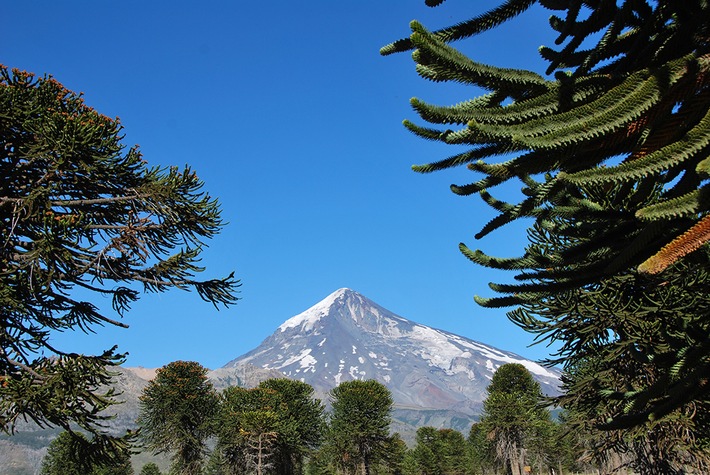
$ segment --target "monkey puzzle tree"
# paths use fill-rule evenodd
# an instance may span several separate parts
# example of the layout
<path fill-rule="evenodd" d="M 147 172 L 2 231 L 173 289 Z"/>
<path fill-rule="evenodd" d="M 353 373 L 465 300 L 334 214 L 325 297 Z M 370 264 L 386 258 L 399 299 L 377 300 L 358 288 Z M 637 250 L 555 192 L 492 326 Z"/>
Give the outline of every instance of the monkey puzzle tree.
<path fill-rule="evenodd" d="M 218 397 L 211 383 L 206 376 L 207 370 L 197 362 L 175 361 L 157 371 L 155 378 L 148 383 L 140 397 L 141 408 L 138 421 L 145 446 L 155 453 L 169 453 L 173 462 L 172 471 L 180 475 L 194 475 L 200 473 L 206 452 L 206 441 L 214 432 L 214 419 L 218 410 Z"/>
<path fill-rule="evenodd" d="M 275 378 L 261 382 L 258 387 L 262 389 L 276 391 L 281 402 L 278 413 L 280 430 L 276 441 L 277 447 L 276 473 L 286 475 L 295 475 L 303 473 L 303 462 L 305 457 L 318 446 L 323 436 L 324 428 L 324 407 L 321 401 L 314 398 L 314 391 L 313 387 L 303 382 L 281 378 Z"/>
<path fill-rule="evenodd" d="M 433 81 L 453 81 L 484 88 L 487 93 L 453 106 L 437 106 L 413 98 L 412 107 L 425 120 L 442 128 L 421 126 L 405 121 L 405 126 L 421 138 L 471 147 L 466 151 L 437 162 L 414 167 L 418 172 L 429 172 L 462 165 L 483 176 L 469 184 L 451 186 L 460 195 L 478 194 L 498 214 L 475 235 L 478 239 L 520 218 L 532 218 L 531 243 L 520 258 L 497 258 L 461 244 L 462 253 L 479 265 L 516 272 L 516 284 L 490 284 L 501 297 L 476 299 L 486 307 L 522 306 L 508 317 L 543 339 L 572 342 L 555 361 L 575 365 L 579 341 L 590 342 L 605 332 L 610 344 L 622 343 L 604 356 L 612 367 L 619 351 L 626 352 L 619 362 L 642 355 L 654 369 L 656 377 L 623 390 L 611 388 L 611 379 L 594 392 L 599 403 L 611 397 L 620 400 L 619 411 L 607 412 L 603 427 L 630 427 L 662 417 L 706 397 L 710 360 L 708 311 L 703 299 L 683 290 L 683 272 L 701 275 L 709 270 L 706 255 L 710 224 L 707 181 L 710 170 L 710 5 L 707 1 L 634 0 L 610 1 L 509 0 L 478 17 L 432 33 L 414 21 L 411 36 L 382 48 L 382 55 L 412 49 L 418 74 Z M 535 4 L 564 13 L 552 16 L 549 23 L 558 34 L 559 50 L 543 46 L 539 51 L 549 63 L 550 80 L 530 71 L 508 69 L 477 63 L 453 48 L 449 43 L 487 31 L 526 11 Z M 524 197 L 512 203 L 494 197 L 488 190 L 518 180 Z M 565 305 L 573 311 L 581 292 L 596 296 L 596 307 L 589 305 L 573 319 L 550 309 Z M 626 292 L 625 302 L 641 302 L 640 296 L 651 295 L 643 313 L 624 312 L 619 320 L 616 292 Z M 666 288 L 676 294 L 674 299 L 661 298 Z M 676 314 L 655 324 L 655 316 Z"/>
<path fill-rule="evenodd" d="M 524 467 L 530 459 L 532 447 L 544 433 L 546 428 L 551 425 L 549 412 L 539 406 L 542 395 L 539 385 L 523 365 L 516 363 L 509 363 L 499 367 L 495 373 L 487 390 L 488 395 L 483 404 L 483 412 L 480 425 L 486 436 L 492 443 L 496 457 L 501 463 L 505 472 L 514 475 L 522 475 Z"/>
<path fill-rule="evenodd" d="M 331 391 L 332 410 L 328 443 L 332 448 L 332 453 L 338 461 L 335 465 L 339 467 L 357 467 L 365 475 L 370 475 L 372 467 L 386 456 L 385 451 L 390 444 L 389 429 L 393 401 L 389 390 L 382 384 L 374 380 L 354 380 L 341 383 Z"/>
<path fill-rule="evenodd" d="M 130 460 L 130 454 L 126 451 L 121 451 L 114 460 L 98 465 L 94 465 L 88 460 L 82 457 L 82 445 L 89 442 L 81 435 L 64 431 L 50 443 L 38 474 L 43 475 L 133 475 L 134 473 Z"/>
<path fill-rule="evenodd" d="M 227 388 L 222 394 L 220 412 L 216 424 L 217 442 L 215 451 L 226 471 L 237 473 L 252 469 L 258 472 L 281 474 L 303 474 L 304 459 L 320 442 L 324 429 L 323 406 L 321 401 L 313 398 L 313 388 L 305 382 L 276 378 L 261 382 L 258 387 L 251 389 L 236 387 Z"/>
<path fill-rule="evenodd" d="M 451 429 L 440 429 L 426 426 L 418 428 L 416 435 L 416 445 L 412 452 L 417 463 L 419 472 L 426 475 L 466 475 L 470 472 L 471 466 L 474 462 L 471 458 L 464 436 L 458 431 Z"/>
<path fill-rule="evenodd" d="M 114 402 L 110 384 L 110 369 L 125 359 L 113 348 L 92 357 L 54 346 L 50 340 L 52 332 L 72 330 L 92 331 L 97 325 L 126 326 L 97 306 L 95 298 L 111 303 L 115 313 L 121 317 L 143 292 L 163 292 L 172 288 L 195 289 L 201 298 L 216 305 L 233 303 L 238 282 L 232 277 L 200 281 L 194 276 L 203 269 L 197 265 L 204 241 L 218 233 L 222 226 L 218 203 L 201 189 L 204 184 L 191 169 L 148 167 L 136 147 L 127 149 L 121 144 L 122 128 L 118 120 L 109 118 L 88 107 L 81 98 L 51 77 L 41 77 L 2 66 L 0 72 L 0 217 L 3 221 L 0 258 L 0 430 L 12 431 L 18 418 L 27 418 L 43 426 L 60 426 L 68 431 L 77 426 L 93 434 L 91 454 L 110 456 L 111 448 L 125 443 L 101 432 L 102 410 Z"/>
<path fill-rule="evenodd" d="M 149 462 L 143 466 L 139 474 L 140 475 L 161 475 L 160 469 L 159 469 L 158 465 L 153 462 Z"/>

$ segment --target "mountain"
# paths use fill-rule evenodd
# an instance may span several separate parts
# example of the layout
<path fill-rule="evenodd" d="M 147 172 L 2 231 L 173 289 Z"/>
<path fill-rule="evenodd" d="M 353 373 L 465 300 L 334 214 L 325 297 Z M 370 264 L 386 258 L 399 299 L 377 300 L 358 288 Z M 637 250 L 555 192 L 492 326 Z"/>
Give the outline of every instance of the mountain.
<path fill-rule="evenodd" d="M 479 415 L 489 382 L 498 366 L 510 362 L 523 364 L 540 384 L 546 394 L 558 393 L 559 373 L 520 356 L 455 334 L 413 322 L 395 314 L 354 291 L 344 288 L 336 291 L 309 309 L 287 320 L 256 348 L 228 363 L 225 368 L 248 364 L 281 372 L 290 378 L 298 379 L 312 385 L 319 396 L 326 401 L 328 391 L 343 381 L 358 379 L 375 379 L 387 386 L 392 393 L 395 404 L 395 418 L 404 425 L 432 425 L 466 430 L 475 416 Z"/>
<path fill-rule="evenodd" d="M 327 403 L 329 390 L 341 382 L 354 379 L 376 379 L 389 387 L 395 402 L 392 430 L 400 433 L 406 441 L 411 441 L 417 428 L 422 426 L 449 427 L 462 431 L 466 435 L 471 423 L 480 413 L 485 390 L 495 370 L 504 363 L 516 362 L 526 366 L 547 394 L 557 393 L 559 373 L 517 355 L 447 332 L 416 323 L 394 314 L 354 291 L 347 289 L 340 289 L 309 309 L 287 320 L 256 348 L 222 367 L 208 372 L 208 376 L 218 391 L 230 386 L 252 387 L 269 378 L 288 377 L 301 380 L 313 386 L 318 397 Z M 48 444 L 59 433 L 59 429 L 41 429 L 29 423 L 22 425 L 14 436 L 0 436 L 0 475 L 20 475 L 37 473 Z M 139 411 L 139 397 L 144 387 L 155 375 L 155 369 L 119 367 L 114 384 L 124 404 L 112 406 L 109 411 L 116 417 L 109 422 L 109 429 L 117 434 L 134 427 Z M 146 461 L 155 461 L 167 469 L 165 459 L 154 458 L 149 454 L 138 454 L 133 460 L 137 473 Z"/>

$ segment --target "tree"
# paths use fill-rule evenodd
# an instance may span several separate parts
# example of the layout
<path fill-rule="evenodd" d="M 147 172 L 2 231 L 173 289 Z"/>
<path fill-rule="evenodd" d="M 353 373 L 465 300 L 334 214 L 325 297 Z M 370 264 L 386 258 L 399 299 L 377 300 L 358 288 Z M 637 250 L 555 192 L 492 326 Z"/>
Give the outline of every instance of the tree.
<path fill-rule="evenodd" d="M 81 442 L 89 443 L 81 434 L 72 434 L 64 430 L 50 443 L 47 453 L 42 462 L 39 475 L 134 475 L 128 451 L 121 452 L 117 459 L 110 462 L 97 465 L 92 464 L 90 460 L 82 458 Z"/>
<path fill-rule="evenodd" d="M 710 262 L 707 258 L 710 220 L 707 181 L 710 164 L 710 114 L 708 36 L 710 4 L 703 0 L 561 2 L 556 0 L 509 0 L 492 10 L 455 26 L 431 33 L 414 21 L 410 37 L 382 48 L 382 55 L 412 49 L 419 75 L 434 81 L 454 81 L 485 88 L 485 95 L 445 108 L 413 98 L 412 105 L 423 120 L 442 127 L 424 127 L 405 121 L 405 126 L 420 137 L 445 143 L 469 145 L 471 149 L 440 161 L 413 168 L 426 173 L 461 165 L 483 176 L 471 184 L 451 186 L 455 194 L 478 194 L 498 215 L 480 229 L 477 239 L 519 219 L 532 218 L 531 243 L 520 258 L 497 258 L 460 244 L 461 251 L 477 265 L 516 272 L 516 284 L 490 284 L 500 297 L 476 299 L 485 307 L 522 306 L 508 315 L 514 322 L 546 339 L 569 343 L 556 362 L 574 367 L 580 345 L 609 346 L 602 354 L 609 365 L 641 357 L 654 376 L 651 381 L 636 380 L 634 387 L 622 391 L 610 378 L 594 393 L 602 406 L 615 399 L 622 410 L 610 411 L 598 427 L 610 429 L 638 427 L 705 404 L 710 363 L 708 312 L 704 299 L 683 285 L 701 289 Z M 478 64 L 450 46 L 452 41 L 475 36 L 525 12 L 536 3 L 564 14 L 550 18 L 560 49 L 540 48 L 554 81 L 532 72 Z M 495 198 L 488 190 L 517 180 L 521 183 L 522 199 L 511 202 Z M 643 313 L 620 312 L 628 301 Z M 581 293 L 586 299 L 584 311 L 576 310 Z"/>
<path fill-rule="evenodd" d="M 222 227 L 218 202 L 202 190 L 203 183 L 190 168 L 149 168 L 136 147 L 124 149 L 120 122 L 100 114 L 50 76 L 39 78 L 27 72 L 0 67 L 0 217 L 3 221 L 0 282 L 0 430 L 12 432 L 18 419 L 28 418 L 42 426 L 58 426 L 70 431 L 73 423 L 93 435 L 92 444 L 82 456 L 109 459 L 129 442 L 102 432 L 103 410 L 114 403 L 110 368 L 125 360 L 113 347 L 99 355 L 82 355 L 52 345 L 49 340 L 51 332 L 72 330 L 93 331 L 97 325 L 127 326 L 95 304 L 97 298 L 108 298 L 117 317 L 122 316 L 143 292 L 163 292 L 172 288 L 195 289 L 201 298 L 216 305 L 234 303 L 238 282 L 232 277 L 199 281 L 194 275 L 203 270 L 197 265 L 204 241 L 216 235 Z"/>
<path fill-rule="evenodd" d="M 152 462 L 149 462 L 143 466 L 139 475 L 161 475 L 160 469 L 159 469 L 158 465 Z"/>
<path fill-rule="evenodd" d="M 479 422 L 474 422 L 470 430 L 468 440 L 470 451 L 470 464 L 475 474 L 476 473 L 486 474 L 495 471 L 495 449 L 491 441 L 488 437 L 484 425 Z"/>
<path fill-rule="evenodd" d="M 81 465 L 81 463 L 73 449 L 75 438 L 71 436 L 68 432 L 64 431 L 50 443 L 47 453 L 42 461 L 42 465 L 40 471 L 40 475 L 81 475 L 86 471 L 87 467 Z"/>
<path fill-rule="evenodd" d="M 218 410 L 218 397 L 211 383 L 206 376 L 207 370 L 197 362 L 175 361 L 157 371 L 155 378 L 148 383 L 140 397 L 140 412 L 138 420 L 144 445 L 155 453 L 170 453 L 173 464 L 172 471 L 178 475 L 199 475 L 206 451 L 206 441 L 214 432 L 214 418 Z"/>
<path fill-rule="evenodd" d="M 223 393 L 217 432 L 218 438 L 216 449 L 226 466 L 236 473 L 250 469 L 260 473 L 268 470 L 269 473 L 298 474 L 303 472 L 303 458 L 320 443 L 324 426 L 323 413 L 324 408 L 321 402 L 313 398 L 313 388 L 305 383 L 282 378 L 265 380 L 256 388 L 250 389 L 235 387 L 227 388 Z"/>
<path fill-rule="evenodd" d="M 370 475 L 372 467 L 385 456 L 384 452 L 390 440 L 389 431 L 393 401 L 389 390 L 382 384 L 374 380 L 354 380 L 341 383 L 330 392 L 332 407 L 329 438 L 338 461 L 336 465 L 342 468 L 357 468 L 364 475 Z"/>
<path fill-rule="evenodd" d="M 464 475 L 468 473 L 470 462 L 469 452 L 467 448 L 467 442 L 461 433 L 452 429 L 437 429 L 433 427 L 420 427 L 416 433 L 416 445 L 414 449 L 414 455 L 417 460 L 421 475 Z"/>
<path fill-rule="evenodd" d="M 531 459 L 528 450 L 544 432 L 545 426 L 551 425 L 549 413 L 540 406 L 542 395 L 539 385 L 523 365 L 516 363 L 503 364 L 497 369 L 487 389 L 488 397 L 484 400 L 481 425 L 487 436 L 493 443 L 497 460 L 502 464 L 505 472 L 514 475 L 523 475 L 523 469 Z"/>
<path fill-rule="evenodd" d="M 248 389 L 240 387 L 228 387 L 222 394 L 217 433 L 218 438 L 216 450 L 221 456 L 223 466 L 231 473 L 262 473 L 274 467 L 277 449 L 277 440 L 281 430 L 279 414 L 281 410 L 281 399 L 277 391 L 269 388 L 258 388 Z"/>
<path fill-rule="evenodd" d="M 710 468 L 710 454 L 707 443 L 710 439 L 707 402 L 700 401 L 675 410 L 663 418 L 632 427 L 601 431 L 597 429 L 600 419 L 608 418 L 610 414 L 624 413 L 624 398 L 612 397 L 599 401 L 599 387 L 609 388 L 618 392 L 627 391 L 635 386 L 652 384 L 657 377 L 653 366 L 621 354 L 613 366 L 600 353 L 599 357 L 588 356 L 586 360 L 578 360 L 575 367 L 568 368 L 563 378 L 563 388 L 569 393 L 563 397 L 566 410 L 566 424 L 583 441 L 598 465 L 612 469 L 627 465 L 640 475 L 662 474 L 677 475 L 689 472 L 706 473 Z M 609 347 L 601 351 L 610 351 Z"/>
<path fill-rule="evenodd" d="M 297 475 L 303 473 L 303 462 L 305 457 L 320 444 L 324 430 L 324 407 L 321 401 L 314 398 L 312 386 L 300 381 L 291 380 L 284 378 L 277 378 L 264 381 L 259 384 L 259 388 L 268 389 L 278 392 L 280 402 L 278 414 L 279 420 L 279 434 L 277 438 L 277 459 L 276 463 L 277 473 L 284 475 Z"/>

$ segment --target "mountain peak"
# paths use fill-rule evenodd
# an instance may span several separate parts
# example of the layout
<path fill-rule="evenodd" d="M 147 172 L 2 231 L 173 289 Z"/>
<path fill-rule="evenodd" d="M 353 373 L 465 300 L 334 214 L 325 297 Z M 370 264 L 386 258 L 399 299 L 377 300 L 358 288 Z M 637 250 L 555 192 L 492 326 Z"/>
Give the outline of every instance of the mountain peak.
<path fill-rule="evenodd" d="M 226 368 L 249 363 L 261 368 L 280 371 L 287 377 L 305 382 L 313 387 L 317 396 L 325 399 L 333 388 L 344 381 L 374 379 L 384 384 L 391 391 L 398 420 L 406 426 L 410 424 L 449 427 L 460 423 L 458 430 L 467 431 L 473 418 L 480 413 L 482 404 L 487 395 L 486 388 L 497 368 L 506 363 L 521 363 L 531 372 L 546 394 L 555 394 L 559 385 L 559 372 L 542 366 L 513 353 L 497 349 L 473 340 L 408 320 L 390 311 L 351 289 L 340 288 L 307 310 L 289 319 L 253 350 L 227 363 Z"/>
<path fill-rule="evenodd" d="M 364 298 L 360 294 L 348 288 L 340 288 L 329 295 L 319 302 L 303 312 L 290 318 L 277 328 L 282 332 L 292 328 L 300 328 L 301 331 L 310 331 L 320 319 L 331 314 L 333 309 L 342 305 L 347 300 L 354 297 L 360 299 Z"/>

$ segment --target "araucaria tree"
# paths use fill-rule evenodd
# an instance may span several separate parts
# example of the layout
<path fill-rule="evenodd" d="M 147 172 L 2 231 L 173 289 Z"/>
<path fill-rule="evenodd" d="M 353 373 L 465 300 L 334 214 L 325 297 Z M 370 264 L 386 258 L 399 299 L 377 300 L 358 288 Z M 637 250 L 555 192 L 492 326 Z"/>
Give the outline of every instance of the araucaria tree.
<path fill-rule="evenodd" d="M 148 167 L 136 147 L 127 149 L 121 144 L 122 128 L 118 120 L 109 118 L 88 107 L 81 96 L 66 89 L 55 79 L 0 67 L 0 217 L 3 221 L 0 258 L 0 430 L 12 431 L 18 418 L 27 418 L 41 425 L 58 426 L 68 430 L 78 427 L 93 434 L 93 455 L 109 456 L 111 447 L 126 446 L 101 431 L 102 411 L 113 402 L 109 368 L 124 360 L 115 347 L 95 356 L 82 355 L 51 345 L 50 332 L 72 330 L 90 331 L 97 325 L 126 326 L 94 302 L 111 302 L 115 315 L 122 316 L 143 292 L 162 292 L 172 288 L 195 289 L 201 298 L 216 305 L 233 303 L 238 282 L 232 277 L 200 281 L 194 276 L 202 270 L 197 264 L 204 242 L 218 233 L 222 225 L 218 203 L 201 189 L 204 184 L 191 169 Z"/>
<path fill-rule="evenodd" d="M 220 410 L 216 424 L 217 443 L 215 449 L 215 463 L 219 461 L 225 473 L 241 473 L 246 472 L 294 475 L 303 474 L 304 458 L 320 443 L 324 428 L 323 406 L 320 400 L 313 398 L 313 387 L 303 382 L 279 378 L 263 381 L 255 388 L 228 387 L 222 394 Z"/>
<path fill-rule="evenodd" d="M 280 475 L 301 475 L 304 470 L 304 458 L 310 454 L 321 442 L 325 428 L 324 409 L 322 402 L 314 397 L 314 388 L 304 382 L 280 378 L 265 380 L 258 385 L 259 389 L 275 391 L 279 396 L 279 434 L 276 440 L 277 449 L 275 464 L 275 472 Z"/>
<path fill-rule="evenodd" d="M 463 165 L 480 176 L 469 184 L 451 186 L 460 195 L 478 194 L 498 215 L 480 228 L 477 239 L 521 218 L 531 219 L 530 242 L 521 257 L 498 258 L 460 244 L 461 251 L 476 264 L 516 272 L 516 284 L 490 284 L 501 297 L 476 299 L 486 307 L 521 306 L 508 317 L 540 338 L 563 342 L 554 361 L 571 371 L 591 360 L 602 369 L 594 373 L 575 373 L 560 404 L 579 404 L 593 418 L 587 422 L 602 430 L 649 429 L 664 419 L 690 448 L 707 415 L 710 336 L 707 284 L 710 219 L 707 181 L 710 176 L 710 4 L 704 0 L 630 0 L 610 1 L 508 0 L 492 10 L 449 28 L 431 32 L 412 22 L 412 36 L 382 48 L 383 55 L 412 49 L 418 74 L 433 81 L 452 81 L 481 87 L 488 92 L 453 106 L 437 106 L 413 98 L 413 109 L 434 128 L 405 121 L 405 127 L 424 139 L 469 146 L 467 151 L 414 169 L 423 173 Z M 536 4 L 562 14 L 551 16 L 550 25 L 558 34 L 557 49 L 542 47 L 539 52 L 549 63 L 549 79 L 534 72 L 479 64 L 450 46 L 451 42 L 483 33 L 525 12 Z M 493 197 L 489 189 L 519 180 L 523 198 L 510 202 Z"/>
<path fill-rule="evenodd" d="M 539 405 L 542 394 L 539 385 L 523 365 L 515 363 L 501 365 L 495 373 L 487 389 L 488 395 L 483 404 L 483 412 L 480 424 L 488 440 L 492 441 L 496 457 L 503 467 L 504 472 L 513 475 L 522 475 L 525 466 L 532 465 L 533 457 L 542 455 L 546 452 L 540 449 L 536 455 L 534 448 L 542 444 L 548 431 L 551 427 L 550 413 Z M 540 466 L 545 467 L 544 462 L 537 461 Z"/>
<path fill-rule="evenodd" d="M 134 475 L 128 451 L 122 451 L 112 460 L 97 465 L 82 457 L 84 451 L 83 446 L 89 442 L 80 434 L 72 434 L 64 430 L 50 443 L 38 475 Z"/>
<path fill-rule="evenodd" d="M 336 460 L 336 467 L 348 474 L 355 469 L 363 475 L 370 475 L 372 467 L 379 461 L 384 459 L 390 442 L 389 430 L 393 401 L 389 390 L 382 384 L 374 380 L 354 380 L 341 383 L 331 391 L 332 410 L 328 443 L 330 452 Z"/>
<path fill-rule="evenodd" d="M 144 445 L 155 453 L 169 453 L 173 463 L 172 472 L 178 475 L 195 475 L 200 473 L 206 452 L 206 441 L 214 432 L 214 418 L 218 410 L 218 397 L 211 383 L 206 376 L 207 370 L 197 362 L 175 361 L 158 370 L 156 376 L 144 389 L 140 399 L 141 410 L 138 420 Z"/>

